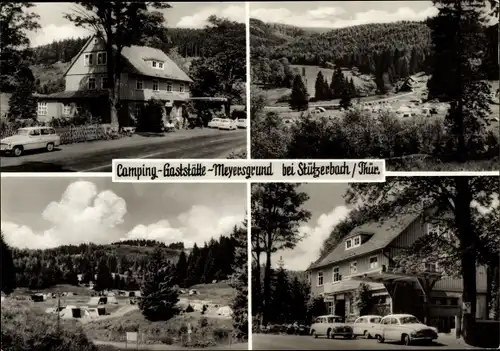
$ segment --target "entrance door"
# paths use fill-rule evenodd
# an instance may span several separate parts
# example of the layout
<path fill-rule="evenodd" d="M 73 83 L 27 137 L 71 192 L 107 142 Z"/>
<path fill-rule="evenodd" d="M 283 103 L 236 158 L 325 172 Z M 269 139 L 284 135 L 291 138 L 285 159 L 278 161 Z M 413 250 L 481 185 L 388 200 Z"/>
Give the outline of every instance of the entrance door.
<path fill-rule="evenodd" d="M 345 300 L 337 300 L 335 304 L 335 315 L 345 318 L 346 310 Z"/>

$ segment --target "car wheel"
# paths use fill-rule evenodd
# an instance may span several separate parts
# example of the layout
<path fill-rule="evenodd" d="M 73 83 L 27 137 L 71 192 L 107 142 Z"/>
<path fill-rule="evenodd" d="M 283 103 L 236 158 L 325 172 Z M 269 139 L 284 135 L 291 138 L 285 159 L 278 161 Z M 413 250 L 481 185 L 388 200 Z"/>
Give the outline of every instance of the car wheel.
<path fill-rule="evenodd" d="M 318 336 L 315 330 L 314 329 L 311 333 L 311 334 L 314 338 L 318 338 Z"/>
<path fill-rule="evenodd" d="M 52 143 L 48 143 L 46 147 L 46 149 L 48 152 L 52 152 L 54 149 L 54 144 Z"/>
<path fill-rule="evenodd" d="M 363 334 L 363 335 L 365 338 L 366 339 L 371 339 L 371 335 L 368 333 L 369 332 L 365 330 Z"/>
<path fill-rule="evenodd" d="M 378 343 L 382 343 L 384 342 L 384 338 L 380 335 L 376 335 L 376 338 Z"/>
<path fill-rule="evenodd" d="M 17 157 L 21 156 L 23 154 L 23 150 L 22 146 L 15 146 L 13 149 L 13 155 Z"/>
<path fill-rule="evenodd" d="M 406 346 L 408 346 L 412 343 L 411 342 L 409 335 L 405 334 L 403 334 L 402 337 L 402 344 Z"/>

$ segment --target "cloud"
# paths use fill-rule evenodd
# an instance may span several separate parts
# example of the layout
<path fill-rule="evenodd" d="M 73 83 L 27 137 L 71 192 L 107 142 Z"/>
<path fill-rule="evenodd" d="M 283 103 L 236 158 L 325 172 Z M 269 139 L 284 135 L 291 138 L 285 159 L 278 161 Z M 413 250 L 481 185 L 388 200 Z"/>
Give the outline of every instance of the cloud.
<path fill-rule="evenodd" d="M 437 14 L 438 10 L 434 7 L 429 7 L 421 11 L 415 11 L 407 7 L 402 7 L 393 12 L 378 10 L 370 10 L 363 12 L 359 12 L 350 18 L 346 19 L 339 17 L 346 13 L 345 9 L 338 7 L 320 7 L 299 14 L 291 11 L 285 8 L 277 8 L 273 9 L 263 8 L 255 8 L 250 11 L 250 16 L 261 20 L 265 22 L 269 22 L 285 24 L 303 27 L 318 28 L 339 28 L 371 23 L 387 23 L 399 21 L 420 21 Z"/>
<path fill-rule="evenodd" d="M 292 250 L 288 250 L 280 252 L 274 255 L 276 263 L 280 256 L 283 258 L 285 268 L 292 270 L 304 270 L 308 267 L 310 263 L 318 259 L 321 246 L 328 237 L 335 226 L 344 219 L 345 219 L 351 210 L 345 206 L 336 206 L 331 212 L 321 215 L 314 226 L 306 225 L 300 227 L 299 230 L 301 234 L 307 236 Z"/>
<path fill-rule="evenodd" d="M 174 228 L 169 221 L 163 220 L 147 226 L 143 225 L 139 225 L 133 228 L 123 239 L 148 239 L 161 241 L 167 244 L 180 241 L 184 242 L 185 246 L 190 247 L 196 243 L 200 245 L 209 240 L 229 233 L 235 225 L 239 225 L 244 219 L 242 215 L 231 211 L 229 208 L 216 210 L 205 206 L 195 205 L 188 211 L 180 214 L 176 218 L 180 225 Z"/>
<path fill-rule="evenodd" d="M 22 248 L 47 248 L 67 244 L 79 244 L 84 242 L 107 243 L 117 236 L 116 226 L 123 222 L 123 218 L 126 213 L 126 201 L 109 190 L 98 192 L 94 183 L 87 181 L 77 181 L 69 185 L 58 202 L 51 202 L 42 213 L 42 217 L 51 224 L 50 228 L 38 233 L 26 226 L 2 221 L 1 226 L 7 240 L 11 245 Z"/>
<path fill-rule="evenodd" d="M 110 190 L 99 191 L 94 183 L 87 181 L 76 181 L 68 186 L 59 201 L 49 203 L 42 214 L 42 218 L 50 223 L 50 229 L 38 232 L 27 226 L 5 221 L 1 221 L 1 228 L 4 233 L 6 241 L 11 245 L 20 248 L 48 248 L 70 244 L 77 245 L 81 243 L 92 242 L 98 244 L 106 244 L 124 239 L 148 239 L 161 241 L 167 244 L 182 241 L 188 248 L 196 243 L 200 245 L 212 238 L 217 238 L 221 235 L 229 234 L 233 227 L 241 223 L 245 215 L 239 210 L 231 206 L 213 207 L 194 205 L 187 211 L 179 215 L 171 221 L 164 219 L 152 224 L 139 224 L 127 233 L 119 226 L 123 223 L 127 210 L 125 200 Z M 175 227 L 172 222 L 178 223 Z"/>
<path fill-rule="evenodd" d="M 207 19 L 212 15 L 217 15 L 215 16 L 226 18 L 232 21 L 243 23 L 245 22 L 245 7 L 242 5 L 230 5 L 222 9 L 216 9 L 209 7 L 204 8 L 197 12 L 191 15 L 182 17 L 177 23 L 175 27 L 186 28 L 202 28 L 208 24 Z"/>
<path fill-rule="evenodd" d="M 57 41 L 70 38 L 80 38 L 90 36 L 91 32 L 85 28 L 77 27 L 71 24 L 63 25 L 58 25 L 50 24 L 43 27 L 36 32 L 30 34 L 31 46 L 34 47 L 51 43 L 54 41 Z"/>

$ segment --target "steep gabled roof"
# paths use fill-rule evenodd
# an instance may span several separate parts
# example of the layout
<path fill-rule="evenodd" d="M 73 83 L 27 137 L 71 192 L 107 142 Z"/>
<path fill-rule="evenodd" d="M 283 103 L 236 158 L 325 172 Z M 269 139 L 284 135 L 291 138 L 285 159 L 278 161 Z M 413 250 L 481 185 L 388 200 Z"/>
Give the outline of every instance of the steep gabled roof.
<path fill-rule="evenodd" d="M 408 214 L 388 219 L 382 222 L 370 222 L 357 227 L 350 232 L 347 237 L 351 236 L 357 233 L 371 233 L 372 235 L 368 240 L 360 246 L 346 250 L 345 247 L 345 238 L 327 255 L 323 258 L 312 264 L 308 269 L 309 270 L 331 265 L 338 262 L 357 257 L 376 251 L 380 250 L 386 247 L 395 239 L 412 223 L 420 216 L 416 214 Z"/>
<path fill-rule="evenodd" d="M 135 73 L 147 76 L 161 78 L 176 80 L 191 83 L 192 79 L 172 60 L 161 50 L 145 46 L 134 46 L 122 48 L 122 57 L 125 58 L 136 72 Z M 82 48 L 78 54 L 72 59 L 70 64 L 64 73 L 65 76 L 95 37 L 93 35 Z M 150 64 L 144 60 L 156 60 L 164 63 L 164 68 L 163 70 L 152 68 Z"/>

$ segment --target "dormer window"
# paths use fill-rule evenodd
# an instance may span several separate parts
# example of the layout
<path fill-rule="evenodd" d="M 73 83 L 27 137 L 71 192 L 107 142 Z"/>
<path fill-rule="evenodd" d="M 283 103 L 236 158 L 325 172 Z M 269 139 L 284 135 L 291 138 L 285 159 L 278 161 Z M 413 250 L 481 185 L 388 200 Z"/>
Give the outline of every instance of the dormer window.
<path fill-rule="evenodd" d="M 353 249 L 351 248 L 359 247 L 361 244 L 361 236 L 359 235 L 352 238 L 347 239 L 346 242 L 346 250 Z"/>
<path fill-rule="evenodd" d="M 152 60 L 151 63 L 151 67 L 157 69 L 162 69 L 162 71 L 164 67 L 164 63 L 160 61 Z"/>

